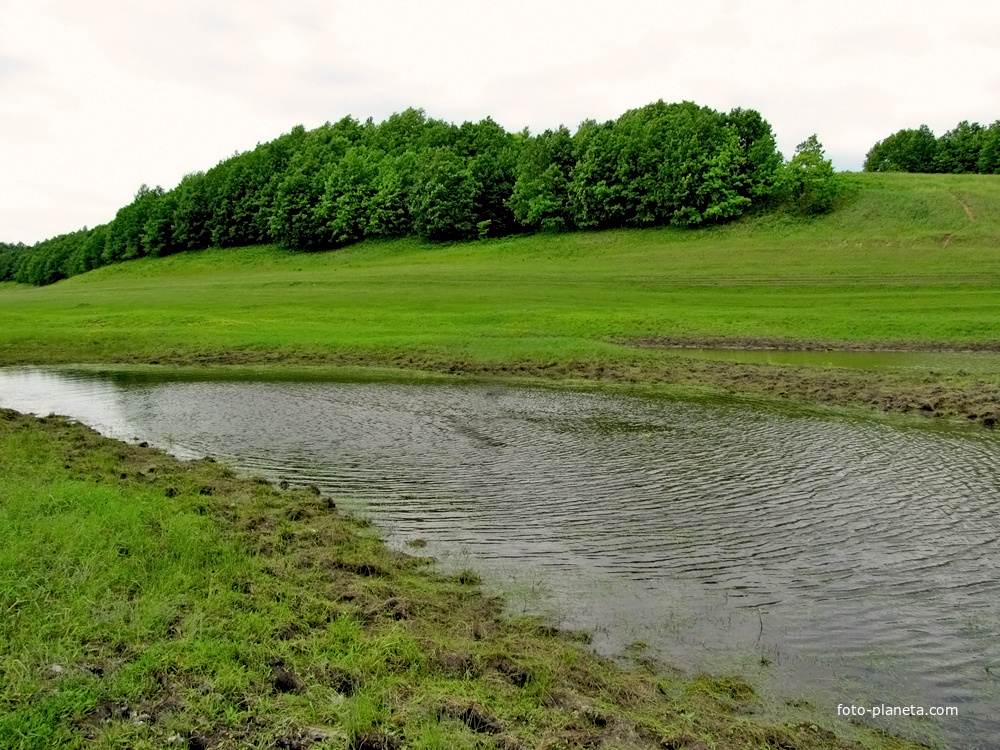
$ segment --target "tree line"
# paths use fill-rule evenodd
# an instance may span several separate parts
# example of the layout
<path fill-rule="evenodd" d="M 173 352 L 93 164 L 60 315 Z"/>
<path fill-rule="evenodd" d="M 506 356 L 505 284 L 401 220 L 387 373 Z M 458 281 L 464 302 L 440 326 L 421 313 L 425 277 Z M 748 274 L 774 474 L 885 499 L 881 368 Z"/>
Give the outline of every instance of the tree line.
<path fill-rule="evenodd" d="M 880 172 L 961 173 L 1000 174 L 1000 119 L 989 126 L 963 121 L 940 137 L 936 137 L 927 125 L 922 125 L 916 129 L 903 129 L 876 143 L 867 154 L 864 166 L 865 171 Z"/>
<path fill-rule="evenodd" d="M 696 227 L 733 220 L 750 212 L 779 208 L 807 214 L 829 210 L 836 195 L 836 176 L 815 136 L 803 143 L 788 163 L 777 150 L 769 123 L 755 110 L 735 109 L 726 114 L 689 102 L 666 104 L 660 100 L 608 122 L 584 121 L 573 134 L 566 126 L 532 135 L 527 131 L 509 133 L 491 119 L 457 125 L 426 117 L 424 110 L 408 109 L 377 124 L 348 117 L 309 131 L 300 126 L 247 152 L 234 155 L 205 172 L 190 173 L 172 190 L 143 185 L 110 223 L 47 239 L 32 246 L 0 244 L 0 280 L 45 284 L 111 263 L 215 246 L 230 247 L 269 243 L 300 251 L 328 250 L 364 239 L 414 235 L 434 241 L 480 239 L 526 232 L 660 226 Z"/>

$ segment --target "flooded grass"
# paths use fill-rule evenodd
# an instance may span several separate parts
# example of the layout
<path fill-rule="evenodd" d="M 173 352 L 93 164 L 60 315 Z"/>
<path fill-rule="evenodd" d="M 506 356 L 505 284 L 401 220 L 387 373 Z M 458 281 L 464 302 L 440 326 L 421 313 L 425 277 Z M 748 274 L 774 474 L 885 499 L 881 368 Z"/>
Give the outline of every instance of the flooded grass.
<path fill-rule="evenodd" d="M 504 617 L 500 600 L 482 595 L 475 574 L 438 574 L 428 560 L 387 550 L 369 525 L 338 513 L 335 500 L 310 489 L 282 490 L 209 461 L 181 462 L 149 447 L 104 439 L 88 428 L 57 417 L 36 419 L 5 410 L 0 415 L 0 667 L 0 746 L 19 749 L 60 747 L 197 748 L 584 748 L 903 748 L 918 747 L 859 725 L 828 728 L 805 706 L 787 707 L 785 723 L 768 726 L 753 720 L 761 701 L 750 686 L 735 678 L 677 675 L 650 663 L 625 670 L 589 652 L 576 633 L 559 631 L 536 619 Z"/>

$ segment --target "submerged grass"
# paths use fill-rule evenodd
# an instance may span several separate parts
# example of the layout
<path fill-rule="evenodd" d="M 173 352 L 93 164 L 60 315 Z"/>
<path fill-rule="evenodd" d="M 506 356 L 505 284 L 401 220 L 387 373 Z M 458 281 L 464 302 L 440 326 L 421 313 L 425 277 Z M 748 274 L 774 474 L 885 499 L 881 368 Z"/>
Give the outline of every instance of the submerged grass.
<path fill-rule="evenodd" d="M 537 619 L 505 617 L 501 601 L 481 594 L 476 575 L 442 576 L 424 559 L 390 552 L 365 523 L 338 514 L 334 501 L 309 488 L 279 489 L 259 479 L 239 477 L 212 461 L 180 462 L 152 448 L 104 439 L 84 426 L 56 417 L 38 419 L 3 410 L 0 417 L 0 648 L 0 747 L 22 750 L 41 748 L 616 748 L 905 748 L 918 747 L 859 725 L 826 729 L 807 708 L 787 707 L 787 723 L 769 726 L 754 720 L 759 698 L 739 678 L 685 677 L 646 664 L 625 670 L 589 652 L 579 634 L 555 630 Z"/>

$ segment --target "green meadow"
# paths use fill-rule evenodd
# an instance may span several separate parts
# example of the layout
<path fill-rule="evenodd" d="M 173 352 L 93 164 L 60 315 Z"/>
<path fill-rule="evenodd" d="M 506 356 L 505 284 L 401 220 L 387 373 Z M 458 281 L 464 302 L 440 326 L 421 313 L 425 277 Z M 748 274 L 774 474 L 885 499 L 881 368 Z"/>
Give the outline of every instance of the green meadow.
<path fill-rule="evenodd" d="M 706 230 L 653 229 L 523 236 L 482 242 L 438 244 L 410 240 L 368 242 L 334 251 L 310 254 L 286 252 L 267 246 L 186 253 L 160 259 L 148 258 L 107 267 L 42 288 L 5 284 L 0 287 L 0 345 L 6 362 L 109 362 L 235 351 L 355 354 L 379 360 L 389 355 L 420 355 L 488 363 L 571 359 L 625 361 L 635 353 L 619 342 L 636 337 L 686 337 L 709 340 L 766 338 L 829 342 L 919 342 L 957 346 L 1000 342 L 1000 180 L 993 176 L 847 174 L 853 194 L 837 212 L 815 219 L 764 216 Z"/>
<path fill-rule="evenodd" d="M 207 250 L 113 264 L 46 287 L 0 284 L 0 364 L 144 364 L 186 366 L 353 367 L 448 373 L 471 376 L 637 384 L 672 393 L 736 394 L 881 411 L 913 411 L 995 424 L 1000 390 L 1000 363 L 985 359 L 975 374 L 943 360 L 920 372 L 859 373 L 836 369 L 738 364 L 681 357 L 673 346 L 845 349 L 1000 349 L 1000 178 L 987 175 L 847 174 L 840 207 L 828 215 L 807 219 L 772 213 L 705 230 L 658 229 L 528 235 L 487 241 L 443 244 L 416 240 L 370 241 L 328 252 L 295 253 L 268 246 Z"/>
<path fill-rule="evenodd" d="M 390 553 L 364 523 L 338 515 L 334 500 L 305 490 L 283 491 L 210 462 L 179 462 L 150 448 L 117 443 L 57 418 L 39 420 L 3 412 L 0 428 L 0 747 L 395 748 L 909 748 L 910 744 L 862 727 L 833 727 L 810 705 L 763 706 L 750 685 L 736 678 L 673 675 L 661 665 L 637 663 L 628 671 L 596 657 L 576 635 L 503 614 L 503 603 L 479 592 L 475 573 L 444 577 L 423 559 Z M 261 368 L 266 371 L 428 373 L 651 388 L 675 394 L 719 393 L 976 419 L 989 427 L 1000 417 L 999 370 L 890 372 L 740 363 L 685 357 L 665 345 L 807 347 L 939 350 L 1000 349 L 1000 179 L 990 176 L 845 175 L 849 190 L 834 213 L 809 220 L 771 214 L 700 231 L 663 229 L 535 235 L 468 243 L 368 242 L 329 252 L 301 254 L 266 246 L 194 252 L 111 265 L 46 287 L 0 284 L 0 364 L 67 364 Z"/>

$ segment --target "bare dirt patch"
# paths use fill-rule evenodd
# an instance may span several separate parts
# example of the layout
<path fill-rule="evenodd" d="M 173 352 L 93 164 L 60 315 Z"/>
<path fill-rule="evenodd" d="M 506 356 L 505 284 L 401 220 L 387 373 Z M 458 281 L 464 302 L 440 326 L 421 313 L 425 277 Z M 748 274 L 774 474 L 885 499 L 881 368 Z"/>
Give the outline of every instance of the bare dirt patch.
<path fill-rule="evenodd" d="M 957 202 L 962 206 L 966 213 L 970 221 L 975 221 L 975 216 L 972 211 L 969 205 L 958 196 L 953 194 Z"/>
<path fill-rule="evenodd" d="M 625 339 L 618 342 L 628 346 L 653 349 L 706 349 L 776 351 L 822 351 L 857 352 L 1000 352 L 1000 339 L 992 341 L 964 343 L 913 341 L 837 341 L 818 339 L 792 339 L 773 337 L 705 337 L 683 336 L 653 336 L 648 337 Z"/>

